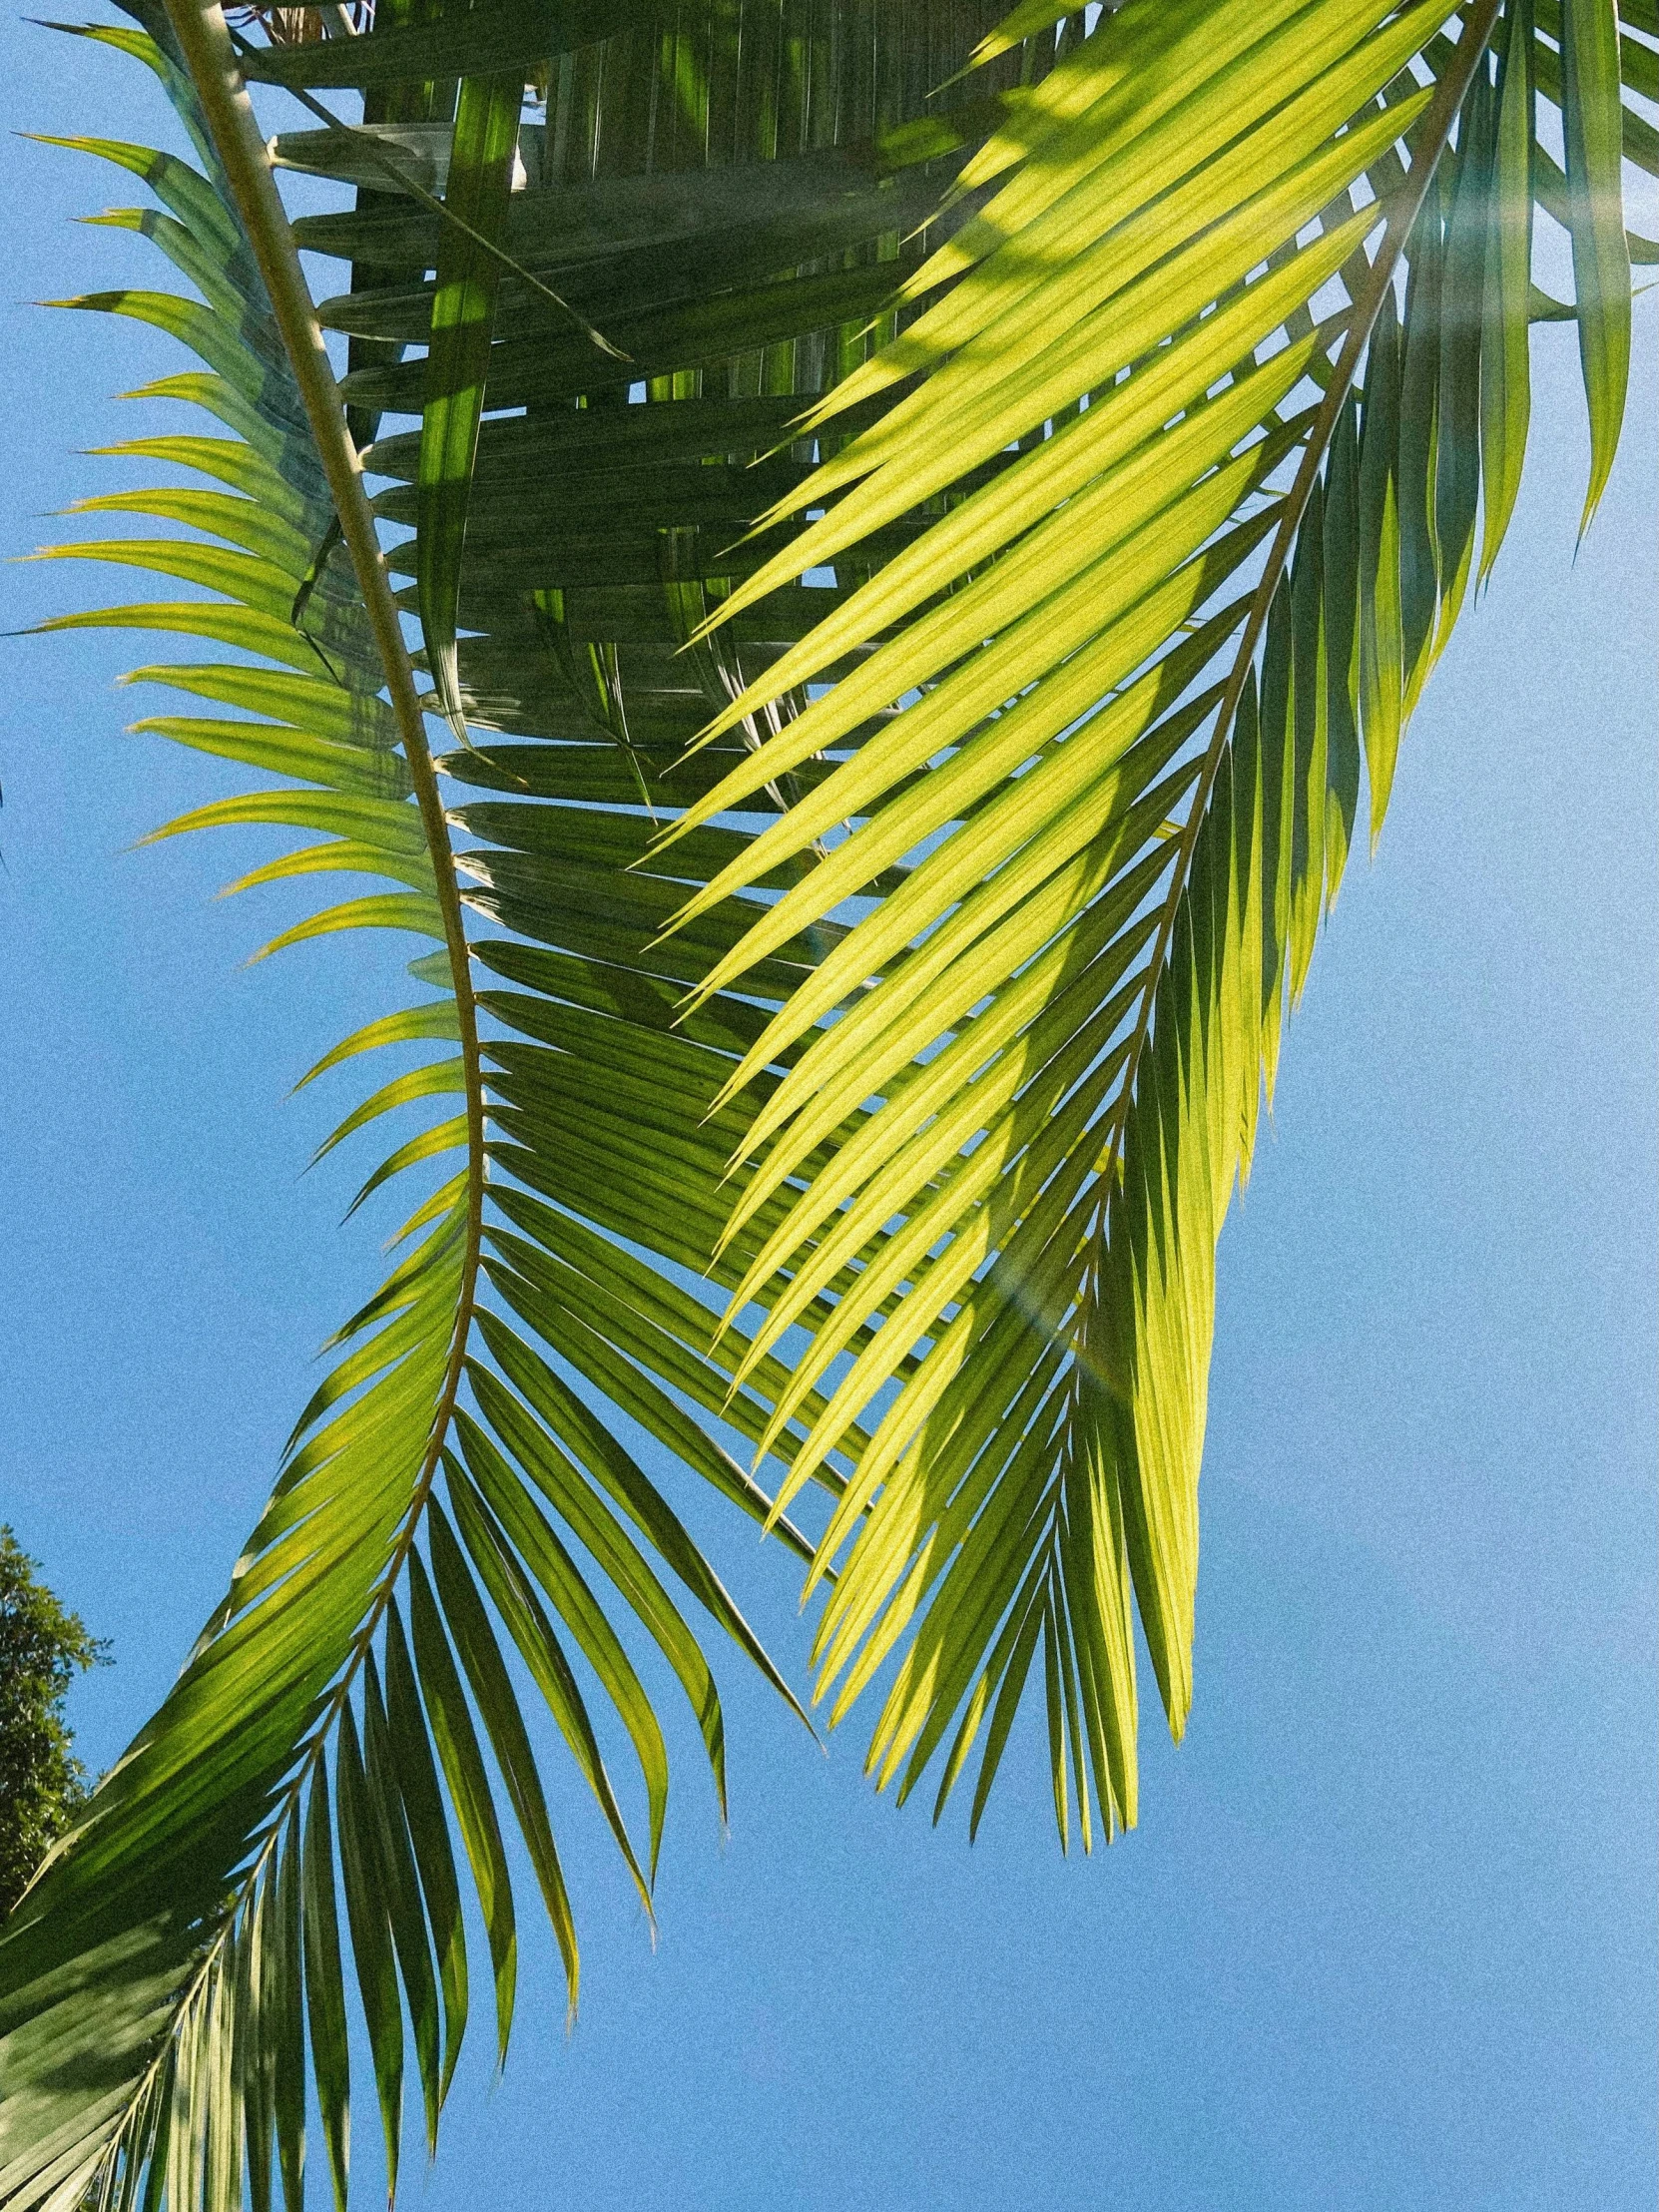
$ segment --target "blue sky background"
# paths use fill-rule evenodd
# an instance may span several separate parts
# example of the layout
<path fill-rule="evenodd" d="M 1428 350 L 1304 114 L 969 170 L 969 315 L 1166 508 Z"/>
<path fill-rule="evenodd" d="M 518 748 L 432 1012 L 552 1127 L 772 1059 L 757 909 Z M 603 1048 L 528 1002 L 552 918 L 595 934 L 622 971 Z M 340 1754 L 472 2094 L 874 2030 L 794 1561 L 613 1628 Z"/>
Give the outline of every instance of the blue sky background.
<path fill-rule="evenodd" d="M 1222 1247 L 1193 1726 L 1179 1752 L 1147 1720 L 1141 1829 L 1091 1862 L 1059 1859 L 1035 1741 L 1016 1743 L 979 1842 L 871 1797 L 854 1722 L 821 1755 L 773 1699 L 726 1666 L 734 1794 L 727 1842 L 683 1729 L 654 1948 L 601 1833 L 558 1780 L 585 1943 L 583 2016 L 568 2040 L 546 1932 L 530 1929 L 518 2041 L 492 2088 L 481 2020 L 432 2174 L 412 2173 L 410 2206 L 934 2212 L 997 2205 L 1646 2212 L 1654 2189 L 1655 313 L 1642 303 L 1626 447 L 1594 533 L 1573 560 L 1586 451 L 1571 329 L 1535 334 L 1535 440 L 1517 518 L 1488 599 L 1461 629 L 1407 739 L 1379 864 L 1353 868 L 1287 1052 L 1275 1130 Z M 260 1507 L 318 1344 L 374 1276 L 373 1229 L 338 1229 L 350 1168 L 299 1171 L 348 1095 L 282 1094 L 327 1043 L 392 1002 L 400 951 L 359 938 L 240 965 L 293 910 L 282 891 L 216 905 L 253 838 L 127 849 L 150 827 L 230 786 L 214 764 L 122 728 L 164 701 L 110 684 L 167 642 L 92 636 L 6 643 L 0 814 L 0 1512 L 117 1657 L 72 1702 L 87 1759 L 106 1764 L 163 1693 Z M 76 533 L 40 517 L 124 477 L 71 451 L 162 426 L 108 395 L 184 363 L 167 342 L 129 324 L 7 307 L 4 551 Z M 115 172 L 10 138 L 0 143 L 8 301 L 163 276 L 141 240 L 66 227 L 71 215 L 133 198 Z M 137 71 L 11 19 L 5 29 L 8 127 L 153 138 L 165 128 Z M 799 1681 L 806 1647 L 787 1561 L 685 1495 L 722 1568 Z M 6 570 L 4 627 L 128 592 L 113 572 L 31 565 Z M 356 2102 L 364 2163 L 374 2126 L 366 2081 Z"/>

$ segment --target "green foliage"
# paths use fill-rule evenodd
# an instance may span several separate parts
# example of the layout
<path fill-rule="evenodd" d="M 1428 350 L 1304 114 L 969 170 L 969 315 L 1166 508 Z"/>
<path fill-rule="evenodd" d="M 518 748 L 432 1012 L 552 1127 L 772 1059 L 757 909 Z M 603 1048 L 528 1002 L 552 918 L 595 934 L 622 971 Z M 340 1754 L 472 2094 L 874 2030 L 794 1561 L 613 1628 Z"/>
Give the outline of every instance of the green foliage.
<path fill-rule="evenodd" d="M 1436 7 L 1125 4 L 1036 86 L 957 179 L 989 197 L 903 283 L 906 327 L 814 410 L 821 465 L 761 520 L 800 527 L 713 612 L 710 639 L 813 565 L 841 567 L 922 506 L 927 523 L 710 726 L 710 737 L 799 705 L 663 841 L 718 820 L 811 759 L 836 768 L 685 905 L 687 921 L 816 850 L 821 856 L 708 974 L 702 989 L 741 989 L 750 964 L 858 899 L 867 908 L 746 1054 L 724 1096 L 789 1060 L 752 1112 L 740 1159 L 754 1168 L 728 1234 L 787 1199 L 728 1309 L 770 1308 L 747 1358 L 760 1358 L 860 1247 L 869 1260 L 794 1368 L 775 1420 L 835 1380 L 779 1502 L 863 1418 L 872 1437 L 819 1547 L 812 1582 L 842 1561 L 815 1647 L 838 1719 L 897 1651 L 868 1758 L 905 1795 L 939 1757 L 938 1811 L 983 1730 L 975 1823 L 1041 1644 L 1060 1834 L 1134 1820 L 1136 1692 L 1131 1593 L 1172 1731 L 1189 1711 L 1215 1243 L 1354 837 L 1365 767 L 1373 845 L 1382 830 L 1403 727 L 1466 594 L 1486 473 L 1484 574 L 1507 526 L 1527 428 L 1530 236 L 1545 163 L 1529 86 L 1554 84 L 1566 108 L 1563 214 L 1574 248 L 1594 460 L 1586 513 L 1599 495 L 1622 409 L 1630 288 L 1616 175 L 1617 89 L 1605 66 L 1562 74 L 1523 0 L 1468 9 L 1454 44 Z M 1601 55 L 1606 6 L 1553 25 Z M 849 1363 L 854 1328 L 898 1290 L 900 1310 Z"/>
<path fill-rule="evenodd" d="M 85 1768 L 72 1752 L 72 1735 L 63 1715 L 64 1698 L 75 1676 L 101 1661 L 106 1649 L 36 1576 L 37 1563 L 23 1551 L 10 1527 L 0 1524 L 0 1921 L 11 1912 L 48 1851 L 74 1820 L 89 1794 Z"/>
<path fill-rule="evenodd" d="M 119 447 L 198 481 L 82 502 L 164 530 L 48 549 L 177 579 L 196 595 L 61 617 L 207 640 L 230 658 L 141 668 L 190 706 L 135 727 L 239 764 L 255 781 L 155 832 L 279 826 L 315 839 L 245 871 L 235 889 L 335 871 L 349 889 L 265 948 L 371 926 L 416 935 L 419 996 L 326 1051 L 305 1082 L 395 1055 L 321 1149 L 403 1117 L 357 1203 L 397 1181 L 411 1194 L 391 1274 L 336 1337 L 263 1515 L 181 1678 L 0 1941 L 0 2199 L 201 2212 L 299 2201 L 308 2108 L 345 2203 L 353 2042 L 366 2051 L 394 2185 L 406 2078 L 432 2141 L 485 1953 L 501 2051 L 515 2007 L 522 1855 L 578 1994 L 578 1918 L 558 1840 L 578 1793 L 604 1824 L 648 1905 L 662 1844 L 677 1684 L 725 1804 L 724 1728 L 705 1624 L 789 1694 L 642 1449 L 774 1530 L 820 1594 L 817 1691 L 833 1721 L 878 1694 L 869 1767 L 904 1797 L 931 1771 L 935 1819 L 972 1763 L 976 1828 L 1028 1691 L 1041 1703 L 1059 1836 L 1108 1837 L 1136 1818 L 1137 1620 L 1175 1733 L 1191 1701 L 1200 1480 L 1218 1237 L 1361 821 L 1382 831 L 1405 722 L 1512 514 L 1530 422 L 1529 326 L 1540 313 L 1576 320 L 1591 434 L 1588 522 L 1616 447 L 1631 340 L 1621 162 L 1658 172 L 1659 15 L 1609 0 L 1197 0 L 1084 11 L 961 0 L 383 0 L 371 32 L 245 50 L 245 73 L 302 101 L 274 158 L 352 196 L 288 227 L 259 195 L 267 157 L 209 81 L 231 65 L 218 10 L 126 0 L 137 29 L 90 28 L 155 72 L 195 142 L 201 166 L 101 139 L 74 145 L 144 180 L 162 207 L 103 218 L 159 247 L 195 293 L 117 290 L 62 304 L 151 322 L 203 361 L 137 395 L 205 407 L 227 434 L 146 436 Z M 443 754 L 429 754 L 374 564 L 351 566 L 350 439 L 364 460 Z M 317 317 L 346 341 L 337 399 L 281 338 L 294 244 L 343 267 Z M 1561 230 L 1576 295 L 1559 307 L 1532 280 L 1535 223 Z"/>

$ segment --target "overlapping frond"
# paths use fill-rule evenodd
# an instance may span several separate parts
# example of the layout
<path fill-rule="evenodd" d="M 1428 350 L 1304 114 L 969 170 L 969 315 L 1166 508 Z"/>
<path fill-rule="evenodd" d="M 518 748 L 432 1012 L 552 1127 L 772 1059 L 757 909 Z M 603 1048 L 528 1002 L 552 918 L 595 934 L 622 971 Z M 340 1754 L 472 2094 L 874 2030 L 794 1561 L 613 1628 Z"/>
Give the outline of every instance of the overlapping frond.
<path fill-rule="evenodd" d="M 0 2193 L 8 2203 L 203 2206 L 298 2199 L 308 2098 L 342 2203 L 349 2159 L 350 2014 L 362 2018 L 394 2185 L 406 2075 L 432 2138 L 468 2014 L 467 1919 L 482 1921 L 501 2048 L 513 2014 L 518 1928 L 504 1834 L 515 1823 L 577 1993 L 576 1927 L 522 1685 L 534 1686 L 648 1903 L 667 1806 L 668 1743 L 642 1650 L 685 1690 L 725 1804 L 724 1725 L 698 1612 L 785 1685 L 640 1457 L 645 1436 L 758 1520 L 772 1505 L 738 1456 L 765 1435 L 787 1371 L 770 1352 L 740 1380 L 703 1280 L 725 1216 L 721 1180 L 744 1119 L 710 1105 L 765 1021 L 839 931 L 780 947 L 740 996 L 718 991 L 679 1029 L 675 1001 L 743 932 L 738 901 L 665 953 L 646 949 L 677 904 L 738 852 L 748 831 L 700 830 L 663 870 L 647 857 L 652 832 L 686 802 L 662 777 L 716 702 L 669 662 L 706 603 L 692 542 L 746 528 L 759 500 L 736 466 L 788 420 L 796 345 L 830 291 L 808 287 L 765 381 L 748 350 L 719 406 L 691 404 L 632 482 L 691 494 L 659 563 L 660 521 L 625 494 L 601 519 L 622 547 L 593 603 L 517 551 L 515 501 L 573 425 L 596 485 L 611 466 L 602 406 L 490 425 L 474 458 L 499 280 L 495 248 L 521 160 L 521 61 L 455 87 L 393 74 L 372 95 L 387 128 L 441 119 L 438 232 L 408 246 L 435 342 L 408 367 L 369 283 L 346 394 L 359 435 L 414 388 L 421 430 L 377 447 L 381 477 L 412 484 L 413 586 L 433 709 L 462 742 L 438 769 L 464 790 L 432 835 L 431 763 L 404 725 L 247 230 L 164 15 L 138 1 L 139 30 L 93 30 L 159 74 L 196 142 L 203 166 L 115 142 L 73 142 L 144 179 L 164 207 L 102 218 L 160 245 L 195 294 L 121 290 L 63 304 L 139 317 L 179 337 L 205 364 L 135 395 L 205 407 L 226 433 L 144 436 L 114 450 L 189 474 L 185 486 L 95 496 L 77 510 L 164 529 L 50 549 L 183 582 L 197 594 L 72 615 L 46 626 L 170 631 L 226 655 L 142 667 L 130 681 L 169 686 L 191 707 L 135 725 L 253 770 L 259 787 L 200 807 L 155 833 L 274 824 L 305 835 L 231 887 L 343 873 L 345 889 L 263 949 L 369 926 L 429 940 L 410 972 L 425 993 L 342 1040 L 302 1079 L 335 1082 L 391 1053 L 398 1069 L 350 1105 L 322 1152 L 414 1114 L 356 1200 L 415 1173 L 419 1186 L 390 1276 L 339 1333 L 267 1508 L 175 1691 L 109 1778 L 0 1940 Z M 350 221 L 371 231 L 408 213 L 399 178 L 376 171 Z M 833 250 L 865 220 L 812 211 L 807 244 Z M 643 48 L 651 85 L 687 86 L 682 56 Z M 747 733 L 693 773 L 692 795 L 742 759 Z M 833 294 L 861 317 L 878 294 L 867 271 Z M 825 383 L 825 340 L 808 338 L 812 392 Z M 662 292 L 662 254 L 638 278 L 647 299 Z M 806 1424 L 768 1446 L 787 1465 Z M 616 362 L 567 317 L 590 361 Z M 458 937 L 461 899 L 483 933 Z M 619 1746 L 638 1774 L 612 1782 Z"/>
<path fill-rule="evenodd" d="M 732 989 L 780 943 L 843 914 L 855 921 L 735 1069 L 726 1096 L 753 1100 L 731 1237 L 783 1200 L 728 1309 L 761 1317 L 743 1361 L 764 1357 L 860 1252 L 858 1281 L 813 1334 L 772 1416 L 783 1423 L 815 1386 L 829 1397 L 779 1494 L 782 1505 L 856 1419 L 872 1431 L 822 1541 L 810 1584 L 842 1562 L 818 1626 L 819 1689 L 836 1719 L 888 1667 L 869 1762 L 904 1793 L 939 1759 L 938 1808 L 980 1743 L 975 1823 L 1040 1645 L 1060 1833 L 1134 1819 L 1134 1603 L 1174 1732 L 1188 1713 L 1215 1241 L 1274 1081 L 1282 1032 L 1355 839 L 1364 771 L 1374 842 L 1387 805 L 1401 729 L 1475 574 L 1488 571 L 1511 515 L 1527 428 L 1534 205 L 1560 218 L 1570 239 L 1593 451 L 1586 520 L 1606 480 L 1623 404 L 1631 304 L 1619 151 L 1652 169 L 1652 128 L 1628 92 L 1652 89 L 1654 47 L 1627 28 L 1623 90 L 1612 0 L 1466 7 L 1126 0 L 1039 85 L 956 178 L 969 218 L 901 284 L 901 331 L 814 410 L 821 464 L 762 518 L 762 534 L 804 522 L 709 618 L 712 640 L 813 567 L 866 578 L 710 726 L 712 739 L 811 694 L 801 711 L 663 834 L 664 851 L 812 762 L 822 780 L 683 908 L 684 919 L 816 855 L 699 988 Z M 926 501 L 943 511 L 868 574 L 868 548 Z"/>

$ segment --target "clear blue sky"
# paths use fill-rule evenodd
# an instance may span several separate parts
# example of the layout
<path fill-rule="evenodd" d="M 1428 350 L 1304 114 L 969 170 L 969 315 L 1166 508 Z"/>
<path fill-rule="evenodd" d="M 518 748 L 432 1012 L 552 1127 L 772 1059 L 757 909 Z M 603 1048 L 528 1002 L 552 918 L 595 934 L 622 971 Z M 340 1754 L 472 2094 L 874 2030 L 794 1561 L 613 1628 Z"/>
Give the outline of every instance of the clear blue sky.
<path fill-rule="evenodd" d="M 530 1939 L 519 2039 L 492 2090 L 481 2023 L 434 2172 L 407 2195 L 427 2212 L 528 2205 L 617 2212 L 937 2212 L 1029 2204 L 1296 2212 L 1647 2212 L 1654 2193 L 1655 313 L 1641 304 L 1627 446 L 1593 535 L 1573 562 L 1585 449 L 1571 329 L 1536 334 L 1535 442 L 1517 519 L 1489 598 L 1461 630 L 1407 740 L 1380 862 L 1353 870 L 1288 1049 L 1275 1133 L 1223 1244 L 1193 1726 L 1178 1753 L 1148 1724 L 1141 1830 L 1091 1862 L 1058 1858 L 1034 1743 L 1017 1744 L 979 1843 L 871 1797 L 850 1726 L 823 1758 L 775 1703 L 727 1668 L 735 1808 L 727 1844 L 683 1737 L 655 1950 L 594 1822 L 577 1810 L 565 1828 L 585 1939 L 585 2008 L 568 2041 L 544 1932 Z M 341 1093 L 283 1104 L 285 1087 L 338 1034 L 392 1003 L 399 952 L 357 939 L 240 966 L 293 911 L 283 893 L 213 903 L 253 840 L 126 849 L 146 830 L 225 787 L 214 765 L 122 728 L 161 702 L 110 683 L 166 643 L 86 637 L 5 645 L 0 887 L 0 1512 L 117 1657 L 73 1699 L 87 1758 L 109 1761 L 168 1685 L 263 1499 L 318 1343 L 372 1278 L 371 1230 L 337 1227 L 350 1171 L 299 1172 Z M 39 517 L 123 477 L 70 451 L 159 426 L 108 395 L 184 363 L 136 327 L 6 306 L 5 551 L 72 534 Z M 117 173 L 9 138 L 0 143 L 8 300 L 162 278 L 143 242 L 66 219 L 130 197 Z M 3 88 L 8 127 L 146 138 L 163 128 L 135 70 L 9 19 Z M 687 1506 L 798 1680 L 806 1645 L 787 1564 L 691 1498 Z M 5 571 L 5 628 L 118 591 L 113 572 L 29 566 Z M 374 2122 L 365 2081 L 356 2103 L 365 2166 Z"/>

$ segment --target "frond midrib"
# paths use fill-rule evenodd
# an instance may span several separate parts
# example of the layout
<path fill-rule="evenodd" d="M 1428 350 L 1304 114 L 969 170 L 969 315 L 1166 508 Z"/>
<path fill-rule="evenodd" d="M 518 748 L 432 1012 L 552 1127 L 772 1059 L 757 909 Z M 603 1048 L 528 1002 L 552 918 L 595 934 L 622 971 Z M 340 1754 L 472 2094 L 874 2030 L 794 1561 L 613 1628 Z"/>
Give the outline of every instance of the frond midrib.
<path fill-rule="evenodd" d="M 262 276 L 299 392 L 377 650 L 433 868 L 459 1028 L 467 1138 L 467 1187 L 463 1248 L 453 1324 L 443 1378 L 411 1495 L 347 1659 L 274 1807 L 268 1811 L 209 1940 L 170 2010 L 174 2025 L 197 1999 L 324 1752 L 330 1733 L 372 1642 L 419 1527 L 454 1415 L 471 1337 L 481 1253 L 486 1172 L 485 1111 L 476 1004 L 452 847 L 411 663 L 345 416 L 296 250 L 219 5 L 166 0 L 168 12 Z M 164 2036 L 106 2144 L 105 2158 L 118 2149 L 152 2093 L 172 2047 L 172 2032 Z"/>
<path fill-rule="evenodd" d="M 165 0 L 262 276 L 300 394 L 380 659 L 433 869 L 459 1023 L 467 1129 L 468 1195 L 463 1261 L 453 1341 L 411 1511 L 411 1531 L 399 1540 L 400 1560 L 437 1466 L 463 1373 L 482 1238 L 485 1116 L 476 1006 L 452 845 L 427 739 L 414 673 L 342 404 L 298 257 L 220 6 Z"/>

